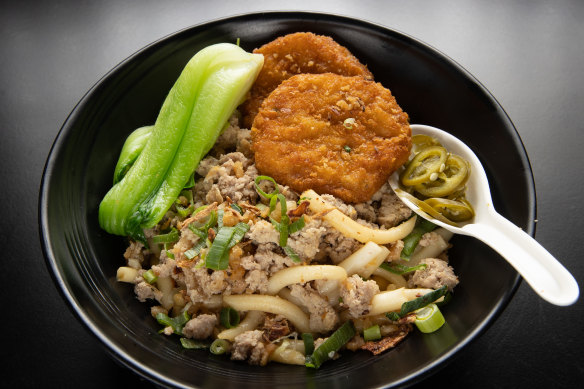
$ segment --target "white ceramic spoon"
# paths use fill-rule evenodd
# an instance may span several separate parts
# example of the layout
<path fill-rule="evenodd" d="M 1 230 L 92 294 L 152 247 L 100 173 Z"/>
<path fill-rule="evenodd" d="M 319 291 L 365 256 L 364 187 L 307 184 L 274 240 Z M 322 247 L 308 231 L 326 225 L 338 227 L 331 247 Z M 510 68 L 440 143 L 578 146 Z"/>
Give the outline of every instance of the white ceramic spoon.
<path fill-rule="evenodd" d="M 495 250 L 513 266 L 533 289 L 544 299 L 553 304 L 563 306 L 572 304 L 578 299 L 579 293 L 578 285 L 573 276 L 544 248 L 530 236 L 504 217 L 497 213 L 493 206 L 487 177 L 479 160 L 469 147 L 460 140 L 444 131 L 433 127 L 422 125 L 411 125 L 412 134 L 422 134 L 434 137 L 450 152 L 458 155 L 467 160 L 471 166 L 471 174 L 467 184 L 466 198 L 473 206 L 475 213 L 473 220 L 455 227 L 432 218 L 407 198 L 407 193 L 397 190 L 397 194 L 407 206 L 423 217 L 444 228 L 454 233 L 472 236 L 482 241 Z M 398 174 L 394 173 L 390 179 L 390 184 L 394 191 L 398 188 Z"/>

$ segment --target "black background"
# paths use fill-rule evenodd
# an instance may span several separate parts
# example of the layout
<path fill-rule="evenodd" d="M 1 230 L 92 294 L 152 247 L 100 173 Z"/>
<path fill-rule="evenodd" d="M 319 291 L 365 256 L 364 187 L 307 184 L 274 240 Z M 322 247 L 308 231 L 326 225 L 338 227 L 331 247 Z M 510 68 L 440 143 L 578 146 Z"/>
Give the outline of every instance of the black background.
<path fill-rule="evenodd" d="M 506 110 L 520 134 L 532 164 L 537 193 L 538 217 L 536 238 L 572 272 L 582 287 L 584 267 L 580 240 L 584 229 L 582 206 L 584 126 L 584 1 L 565 1 L 299 1 L 284 3 L 272 1 L 176 2 L 157 1 L 119 2 L 111 0 L 91 3 L 86 1 L 2 2 L 0 6 L 0 205 L 3 315 L 1 336 L 3 361 L 0 387 L 153 387 L 132 372 L 116 364 L 97 341 L 71 313 L 50 277 L 40 248 L 37 211 L 38 193 L 43 167 L 51 145 L 67 115 L 88 89 L 115 65 L 140 48 L 175 31 L 213 19 L 246 12 L 266 10 L 312 10 L 362 18 L 403 32 L 430 44 L 458 62 L 486 86 Z M 524 282 L 495 324 L 441 371 L 415 387 L 435 386 L 439 381 L 453 387 L 574 387 L 584 383 L 583 299 L 569 307 L 556 307 L 539 299 Z"/>

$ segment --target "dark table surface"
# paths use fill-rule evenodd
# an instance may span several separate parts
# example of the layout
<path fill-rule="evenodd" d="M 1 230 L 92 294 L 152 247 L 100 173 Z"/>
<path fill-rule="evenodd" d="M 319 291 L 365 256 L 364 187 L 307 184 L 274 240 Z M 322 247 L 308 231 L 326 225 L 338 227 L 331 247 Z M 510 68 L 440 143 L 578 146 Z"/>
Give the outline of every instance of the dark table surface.
<path fill-rule="evenodd" d="M 45 159 L 62 123 L 84 93 L 111 68 L 143 46 L 180 29 L 212 19 L 247 12 L 267 10 L 314 10 L 361 18 L 396 29 L 428 43 L 457 61 L 488 88 L 508 113 L 522 139 L 530 159 L 536 183 L 538 214 L 536 238 L 572 272 L 582 287 L 584 279 L 584 260 L 580 245 L 584 228 L 582 207 L 584 126 L 584 1 L 564 1 L 335 1 L 255 2 L 233 1 L 121 2 L 110 0 L 97 2 L 74 1 L 2 2 L 0 6 L 0 156 L 0 192 L 3 302 L 1 387 L 153 387 L 135 374 L 116 364 L 89 331 L 74 317 L 51 279 L 40 246 L 37 211 L 38 192 Z M 584 382 L 584 305 L 581 298 L 573 307 L 555 307 L 538 298 L 524 282 L 497 321 L 483 335 L 460 352 L 452 362 L 417 387 L 435 386 L 438 381 L 453 387 L 575 387 Z"/>

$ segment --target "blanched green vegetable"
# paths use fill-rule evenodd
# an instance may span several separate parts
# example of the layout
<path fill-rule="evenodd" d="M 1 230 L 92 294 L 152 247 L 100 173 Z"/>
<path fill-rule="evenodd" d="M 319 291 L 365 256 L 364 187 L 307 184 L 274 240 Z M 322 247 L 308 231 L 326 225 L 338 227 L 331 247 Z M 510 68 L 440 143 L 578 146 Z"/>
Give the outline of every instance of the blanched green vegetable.
<path fill-rule="evenodd" d="M 123 145 L 114 173 L 114 178 L 113 183 L 115 184 L 121 180 L 136 160 L 144 148 L 152 132 L 153 126 L 145 126 L 137 129 L 130 134 Z"/>
<path fill-rule="evenodd" d="M 105 196 L 99 208 L 99 222 L 103 229 L 116 235 L 128 235 L 135 239 L 144 241 L 143 229 L 152 227 L 157 224 L 176 199 L 203 157 L 211 149 L 233 111 L 242 100 L 255 80 L 263 64 L 263 55 L 247 53 L 236 45 L 223 43 L 210 46 L 198 52 L 189 62 L 170 91 L 162 107 L 150 136 L 142 151 L 126 174 Z"/>

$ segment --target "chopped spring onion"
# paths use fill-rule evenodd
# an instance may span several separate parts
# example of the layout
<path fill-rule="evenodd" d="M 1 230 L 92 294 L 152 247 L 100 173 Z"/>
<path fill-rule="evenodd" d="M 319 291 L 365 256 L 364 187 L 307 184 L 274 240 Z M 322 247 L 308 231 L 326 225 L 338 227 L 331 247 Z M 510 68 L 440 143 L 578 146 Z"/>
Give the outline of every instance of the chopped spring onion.
<path fill-rule="evenodd" d="M 171 251 L 167 249 L 166 252 L 166 256 L 169 258 L 174 260 L 175 258 L 174 253 Z"/>
<path fill-rule="evenodd" d="M 230 207 L 238 212 L 242 215 L 244 214 L 244 212 L 242 208 L 238 205 L 234 203 L 233 202 L 230 206 Z"/>
<path fill-rule="evenodd" d="M 181 337 L 180 340 L 182 346 L 186 349 L 206 349 L 210 347 L 210 343 L 208 341 L 204 341 L 187 338 Z"/>
<path fill-rule="evenodd" d="M 433 230 L 438 226 L 432 223 L 421 217 L 417 217 L 416 225 L 410 234 L 403 239 L 404 245 L 400 257 L 404 260 L 409 261 L 420 240 L 424 234 Z"/>
<path fill-rule="evenodd" d="M 287 215 L 287 208 L 286 201 L 283 195 L 279 194 L 273 198 L 280 199 L 281 213 L 281 221 L 277 222 L 275 219 L 271 218 L 270 219 L 275 228 L 280 234 L 279 243 L 281 247 L 286 247 L 289 233 L 290 218 Z"/>
<path fill-rule="evenodd" d="M 212 354 L 219 355 L 223 354 L 229 350 L 231 346 L 230 342 L 224 339 L 216 339 L 211 343 L 210 347 L 210 351 Z"/>
<path fill-rule="evenodd" d="M 379 325 L 374 325 L 364 330 L 363 337 L 365 341 L 370 341 L 377 340 L 381 339 L 381 334 Z"/>
<path fill-rule="evenodd" d="M 189 224 L 189 228 L 194 232 L 196 232 L 193 230 L 197 229 L 206 233 L 208 229 L 216 225 L 218 219 L 217 212 L 213 211 L 211 211 L 209 215 L 201 220 L 199 221 L 195 221 Z M 195 213 L 197 212 L 196 210 Z"/>
<path fill-rule="evenodd" d="M 305 351 L 305 355 L 309 355 L 313 353 L 314 351 L 314 339 L 312 334 L 310 333 L 304 333 L 303 332 L 302 337 L 304 344 Z"/>
<path fill-rule="evenodd" d="M 355 334 L 355 330 L 352 321 L 347 321 L 339 328 L 317 348 L 315 350 L 311 355 L 307 355 L 305 366 L 318 369 L 322 364 L 333 357 L 335 352 L 336 352 L 350 340 Z"/>
<path fill-rule="evenodd" d="M 290 224 L 288 228 L 289 234 L 292 234 L 304 228 L 305 224 L 304 214 L 299 219 L 294 222 Z"/>
<path fill-rule="evenodd" d="M 158 279 L 158 277 L 151 268 L 148 271 L 144 272 L 142 276 L 147 283 L 151 284 L 155 283 Z"/>
<path fill-rule="evenodd" d="M 223 270 L 227 269 L 229 262 L 229 249 L 231 248 L 241 240 L 249 229 L 249 224 L 239 222 L 235 227 L 223 227 L 219 229 L 206 257 L 206 267 L 213 270 Z"/>
<path fill-rule="evenodd" d="M 240 316 L 238 312 L 234 309 L 230 307 L 226 307 L 221 310 L 220 315 L 220 321 L 223 326 L 228 329 L 236 327 L 239 324 L 240 320 Z"/>
<path fill-rule="evenodd" d="M 185 207 L 180 204 L 176 204 L 176 209 L 179 216 L 184 218 L 185 217 L 186 217 L 193 212 L 194 208 L 194 204 L 193 206 L 192 204 L 187 207 Z"/>
<path fill-rule="evenodd" d="M 182 330 L 186 324 L 190 319 L 190 315 L 184 310 L 182 313 L 175 317 L 171 318 L 167 315 L 161 312 L 156 315 L 156 319 L 159 323 L 163 325 L 172 327 L 174 333 L 178 335 L 182 335 Z"/>
<path fill-rule="evenodd" d="M 283 249 L 287 256 L 291 258 L 293 262 L 298 263 L 302 262 L 301 261 L 299 257 L 290 246 L 286 245 L 288 246 L 284 246 Z"/>
<path fill-rule="evenodd" d="M 416 317 L 415 324 L 421 332 L 426 333 L 430 333 L 435 331 L 439 329 L 445 322 L 445 320 L 437 305 L 435 304 L 430 304 L 425 307 L 419 309 L 415 311 Z"/>
<path fill-rule="evenodd" d="M 299 231 L 304 227 L 305 222 L 303 217 L 293 223 L 290 223 L 290 218 L 287 213 L 287 208 L 286 199 L 283 195 L 279 193 L 278 185 L 274 179 L 268 176 L 258 176 L 254 181 L 257 192 L 262 196 L 270 200 L 269 216 L 275 208 L 278 201 L 280 202 L 281 212 L 280 223 L 271 217 L 270 220 L 276 230 L 280 233 L 279 240 L 279 244 L 284 250 L 287 255 L 295 262 L 300 262 L 300 259 L 293 249 L 287 245 L 289 234 Z M 274 184 L 275 188 L 271 193 L 267 194 L 259 188 L 259 182 L 263 180 L 268 180 Z"/>
<path fill-rule="evenodd" d="M 263 197 L 270 199 L 279 193 L 278 185 L 275 180 L 271 177 L 267 176 L 257 176 L 254 181 L 255 187 L 257 192 Z M 259 186 L 260 181 L 265 181 L 266 180 L 272 182 L 274 185 L 275 189 L 270 193 L 269 194 L 263 191 Z"/>
<path fill-rule="evenodd" d="M 181 217 L 185 217 L 192 213 L 194 209 L 193 198 L 193 194 L 191 190 L 183 190 L 175 202 L 175 207 L 179 216 Z M 187 205 L 183 204 L 182 198 L 186 199 Z M 192 186 L 190 187 L 194 186 L 194 180 Z M 187 185 L 185 188 L 189 188 Z"/>
<path fill-rule="evenodd" d="M 346 145 L 344 146 L 343 147 L 344 151 L 348 153 L 349 153 L 353 150 L 348 146 Z"/>
<path fill-rule="evenodd" d="M 190 260 L 197 256 L 199 254 L 193 248 L 184 252 L 184 256 L 188 259 Z"/>
<path fill-rule="evenodd" d="M 299 206 L 302 202 L 311 200 L 311 198 L 309 197 L 301 197 L 297 202 L 297 203 Z"/>
<path fill-rule="evenodd" d="M 386 262 L 383 262 L 379 267 L 383 269 L 391 272 L 395 274 L 402 275 L 426 268 L 428 266 L 425 264 L 420 264 L 416 266 L 409 267 L 404 265 L 395 263 L 396 264 L 390 264 Z"/>
<path fill-rule="evenodd" d="M 222 227 L 218 232 L 209 250 L 206 260 L 206 267 L 213 270 L 223 270 L 227 268 L 228 264 L 228 257 L 229 248 L 228 246 L 234 233 L 234 227 Z"/>
<path fill-rule="evenodd" d="M 195 209 L 195 211 L 193 212 L 193 216 L 194 215 L 200 212 L 208 207 L 208 205 L 203 205 Z"/>
<path fill-rule="evenodd" d="M 223 227 L 224 209 L 219 209 L 217 212 L 217 224 L 218 228 L 222 228 Z"/>
<path fill-rule="evenodd" d="M 277 204 L 278 199 L 277 195 L 270 197 L 269 208 L 269 210 L 268 215 L 272 215 L 270 214 L 274 211 Z"/>
<path fill-rule="evenodd" d="M 353 128 L 353 125 L 355 125 L 355 118 L 348 118 L 344 120 L 343 124 L 345 128 L 350 130 L 351 129 Z"/>
<path fill-rule="evenodd" d="M 285 223 L 280 223 L 275 220 L 271 218 L 271 221 L 274 226 L 275 229 L 280 233 L 279 238 L 279 245 L 284 248 L 287 244 L 289 229 L 289 225 Z"/>
<path fill-rule="evenodd" d="M 232 237 L 228 247 L 231 248 L 241 241 L 245 235 L 245 233 L 251 228 L 248 224 L 241 222 L 232 227 L 234 228 L 234 233 Z"/>
<path fill-rule="evenodd" d="M 189 229 L 196 235 L 198 236 L 201 241 L 205 241 L 208 237 L 208 230 L 206 231 L 202 231 L 199 229 L 191 226 L 193 224 L 189 225 Z"/>
<path fill-rule="evenodd" d="M 171 231 L 167 234 L 163 234 L 152 237 L 152 243 L 155 244 L 170 243 L 178 241 L 179 238 L 179 234 L 177 230 L 173 227 Z"/>
<path fill-rule="evenodd" d="M 448 291 L 448 287 L 445 285 L 440 288 L 415 299 L 411 301 L 406 302 L 402 304 L 401 309 L 399 313 L 393 312 L 386 313 L 386 316 L 391 320 L 396 321 L 403 317 L 409 313 L 421 308 L 435 301 L 446 294 Z"/>

